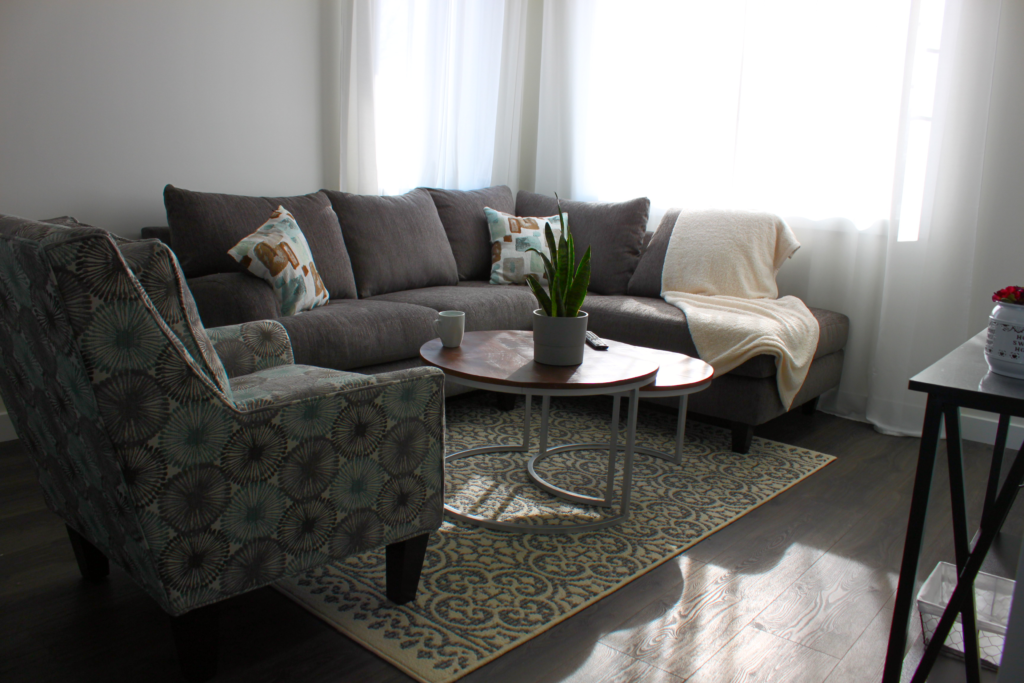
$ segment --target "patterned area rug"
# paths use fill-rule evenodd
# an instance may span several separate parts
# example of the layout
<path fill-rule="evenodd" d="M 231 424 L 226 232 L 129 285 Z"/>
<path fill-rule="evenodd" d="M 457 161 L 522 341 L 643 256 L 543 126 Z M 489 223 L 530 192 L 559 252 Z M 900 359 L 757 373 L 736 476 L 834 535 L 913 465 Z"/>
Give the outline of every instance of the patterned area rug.
<path fill-rule="evenodd" d="M 690 421 L 682 466 L 644 455 L 636 456 L 630 519 L 622 525 L 591 532 L 559 535 L 498 532 L 446 522 L 431 540 L 416 601 L 398 608 L 384 598 L 384 549 L 345 560 L 277 584 L 279 590 L 345 634 L 420 681 L 438 683 L 452 682 L 539 634 L 671 558 L 832 462 L 832 456 L 757 438 L 747 456 L 732 453 L 728 431 Z M 445 501 L 468 512 L 530 523 L 567 523 L 600 519 L 599 509 L 567 505 L 535 489 L 525 473 L 526 453 L 501 453 L 470 457 L 447 464 Z M 448 452 L 491 443 L 520 444 L 524 402 L 508 414 L 490 406 L 486 399 L 470 396 L 451 400 L 447 408 Z M 551 446 L 576 441 L 607 441 L 611 406 L 610 398 L 553 399 L 550 432 Z M 543 477 L 563 487 L 597 496 L 604 481 L 607 452 L 571 451 L 551 457 L 538 468 Z M 674 448 L 675 417 L 641 407 L 636 442 L 668 452 Z M 536 448 L 539 423 L 539 400 L 534 400 L 532 445 Z"/>

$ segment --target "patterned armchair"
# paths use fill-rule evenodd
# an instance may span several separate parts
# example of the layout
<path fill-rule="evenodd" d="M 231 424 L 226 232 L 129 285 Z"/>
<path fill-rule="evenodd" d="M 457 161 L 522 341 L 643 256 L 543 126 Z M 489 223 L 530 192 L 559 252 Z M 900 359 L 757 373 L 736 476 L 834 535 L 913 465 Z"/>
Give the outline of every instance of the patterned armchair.
<path fill-rule="evenodd" d="M 0 215 L 0 391 L 22 443 L 35 466 L 48 506 L 65 520 L 82 576 L 95 581 L 109 573 L 108 557 L 125 570 L 171 615 L 180 661 L 188 678 L 205 679 L 216 671 L 216 602 L 335 560 L 386 545 L 387 596 L 398 604 L 414 598 L 429 533 L 441 526 L 443 499 L 443 373 L 429 367 L 370 376 L 294 364 L 288 335 L 277 322 L 265 321 L 204 331 L 172 251 L 156 240 L 127 242 L 96 228 L 68 228 Z"/>

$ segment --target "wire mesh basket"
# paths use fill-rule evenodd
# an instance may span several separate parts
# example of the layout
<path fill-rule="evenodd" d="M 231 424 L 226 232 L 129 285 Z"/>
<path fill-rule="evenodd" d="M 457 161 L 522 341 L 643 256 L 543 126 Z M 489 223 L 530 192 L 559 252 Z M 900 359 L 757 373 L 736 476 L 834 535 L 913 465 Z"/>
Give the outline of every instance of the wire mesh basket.
<path fill-rule="evenodd" d="M 974 585 L 981 663 L 983 667 L 996 671 L 1001 660 L 1015 581 L 982 572 L 978 574 Z M 926 646 L 930 643 L 943 612 L 951 598 L 957 582 L 956 566 L 945 562 L 939 562 L 919 591 L 917 601 L 922 624 L 924 642 Z M 956 621 L 942 649 L 945 654 L 964 659 L 964 641 L 961 616 L 957 615 Z"/>

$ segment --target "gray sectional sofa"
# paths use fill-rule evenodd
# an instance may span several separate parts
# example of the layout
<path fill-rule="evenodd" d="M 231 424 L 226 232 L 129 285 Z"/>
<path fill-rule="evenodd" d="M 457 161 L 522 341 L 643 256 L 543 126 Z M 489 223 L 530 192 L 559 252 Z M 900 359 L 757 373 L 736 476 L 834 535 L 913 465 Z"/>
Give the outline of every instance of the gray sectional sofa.
<path fill-rule="evenodd" d="M 439 310 L 465 310 L 467 330 L 531 329 L 535 300 L 527 287 L 488 284 L 492 252 L 483 206 L 519 216 L 546 216 L 555 214 L 555 199 L 501 186 L 473 191 L 420 189 L 398 197 L 364 196 L 325 191 L 299 197 L 260 198 L 192 192 L 168 186 L 164 191 L 169 227 L 143 228 L 143 237 L 165 240 L 177 254 L 205 326 L 216 327 L 263 319 L 276 319 L 289 331 L 296 363 L 372 374 L 419 365 L 419 346 L 435 336 L 433 322 Z M 677 212 L 667 212 L 657 233 L 646 233 L 649 204 L 646 198 L 615 204 L 563 201 L 580 253 L 592 245 L 594 256 L 590 292 L 583 307 L 590 315 L 590 329 L 600 336 L 632 344 L 697 355 L 682 311 L 660 299 L 661 269 Z M 289 208 L 302 228 L 332 300 L 327 306 L 283 318 L 272 288 L 263 281 L 245 272 L 225 252 L 261 224 L 279 204 Z M 715 379 L 709 389 L 690 397 L 690 411 L 729 421 L 733 430 L 733 449 L 747 453 L 753 428 L 785 412 L 776 389 L 774 358 L 762 355 Z M 813 408 L 819 395 L 839 384 L 849 323 L 845 314 L 811 308 L 820 325 L 819 343 L 806 382 L 793 404 Z"/>

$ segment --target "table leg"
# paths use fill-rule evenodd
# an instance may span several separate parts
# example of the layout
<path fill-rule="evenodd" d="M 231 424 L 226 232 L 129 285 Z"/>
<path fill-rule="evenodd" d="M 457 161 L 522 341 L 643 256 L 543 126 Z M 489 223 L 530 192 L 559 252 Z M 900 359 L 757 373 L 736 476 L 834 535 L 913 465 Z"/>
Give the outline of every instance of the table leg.
<path fill-rule="evenodd" d="M 688 402 L 688 394 L 684 394 L 680 399 L 677 421 L 675 453 L 674 460 L 670 461 L 677 465 L 682 464 L 682 453 L 684 445 L 685 432 Z"/>
<path fill-rule="evenodd" d="M 899 683 L 906 646 L 908 625 L 914 598 L 916 577 L 937 447 L 942 419 L 942 407 L 939 399 L 930 394 L 928 398 L 911 502 L 906 536 L 882 681 L 886 683 Z"/>
<path fill-rule="evenodd" d="M 963 571 L 970 556 L 966 496 L 962 458 L 962 448 L 959 407 L 953 405 L 947 405 L 944 410 L 946 430 L 946 445 L 950 484 L 952 521 L 958 580 L 964 582 Z M 980 683 L 980 656 L 974 592 L 970 591 L 961 613 L 964 642 L 965 663 L 968 683 Z M 968 581 L 973 585 L 973 577 Z"/>
<path fill-rule="evenodd" d="M 626 444 L 624 456 L 624 466 L 620 511 L 620 517 L 624 520 L 628 519 L 631 494 L 636 427 L 639 398 L 639 388 L 630 392 L 628 411 L 627 432 Z"/>
<path fill-rule="evenodd" d="M 975 547 L 968 560 L 949 601 L 948 605 L 939 621 L 934 635 L 912 679 L 912 683 L 924 683 L 935 662 L 959 612 L 963 609 L 969 596 L 973 596 L 974 591 L 973 582 L 979 571 L 986 555 L 1011 509 L 1024 478 L 1024 452 L 1018 452 L 1005 481 L 993 505 L 992 512 L 988 520 L 983 522 L 982 528 Z M 897 669 L 893 681 L 899 681 L 899 670 Z"/>
<path fill-rule="evenodd" d="M 531 417 L 532 399 L 532 395 L 528 394 L 525 395 L 524 414 L 523 436 L 522 443 L 522 448 L 524 452 L 528 452 L 530 447 Z"/>
<path fill-rule="evenodd" d="M 541 458 L 546 457 L 548 442 L 548 427 L 550 407 L 550 395 L 543 395 L 542 400 L 541 417 L 539 452 Z"/>
<path fill-rule="evenodd" d="M 991 515 L 991 510 L 997 495 L 1003 460 L 1010 422 L 1010 414 L 1001 414 L 999 420 L 990 469 L 982 515 L 982 526 Z"/>
<path fill-rule="evenodd" d="M 615 394 L 613 397 L 613 408 L 610 429 L 610 439 L 608 453 L 608 466 L 606 478 L 605 495 L 605 502 L 611 504 L 613 498 L 614 488 L 614 480 L 616 464 L 617 444 L 620 414 L 621 398 L 621 394 Z"/>

